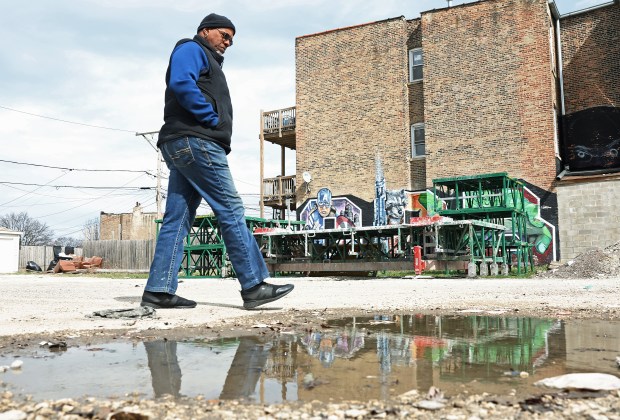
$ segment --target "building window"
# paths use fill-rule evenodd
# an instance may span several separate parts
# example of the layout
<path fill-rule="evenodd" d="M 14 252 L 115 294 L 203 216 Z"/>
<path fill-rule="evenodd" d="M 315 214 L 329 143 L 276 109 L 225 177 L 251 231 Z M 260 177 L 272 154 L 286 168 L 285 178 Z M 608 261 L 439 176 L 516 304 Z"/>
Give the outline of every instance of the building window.
<path fill-rule="evenodd" d="M 425 155 L 425 137 L 424 124 L 412 124 L 411 127 L 411 139 L 412 153 L 412 157 L 419 157 Z"/>
<path fill-rule="evenodd" d="M 423 76 L 423 56 L 421 48 L 417 48 L 409 51 L 409 78 L 410 82 L 422 80 Z"/>

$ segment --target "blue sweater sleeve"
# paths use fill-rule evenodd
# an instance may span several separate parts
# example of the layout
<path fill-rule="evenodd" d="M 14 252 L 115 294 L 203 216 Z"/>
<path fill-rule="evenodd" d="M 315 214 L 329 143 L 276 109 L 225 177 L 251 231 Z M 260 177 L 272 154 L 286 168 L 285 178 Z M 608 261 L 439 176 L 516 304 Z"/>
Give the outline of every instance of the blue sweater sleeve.
<path fill-rule="evenodd" d="M 204 52 L 199 45 L 194 42 L 185 42 L 177 47 L 172 53 L 170 63 L 170 72 L 169 87 L 182 107 L 192 113 L 199 122 L 209 127 L 214 127 L 219 123 L 219 118 L 212 105 L 204 97 L 196 83 L 201 73 L 209 70 L 209 62 Z"/>

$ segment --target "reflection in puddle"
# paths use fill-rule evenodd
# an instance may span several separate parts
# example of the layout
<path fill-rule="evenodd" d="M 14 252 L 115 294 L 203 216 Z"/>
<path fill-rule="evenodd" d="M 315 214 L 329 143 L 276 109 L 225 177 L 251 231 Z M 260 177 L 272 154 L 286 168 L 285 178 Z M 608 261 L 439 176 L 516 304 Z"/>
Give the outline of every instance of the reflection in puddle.
<path fill-rule="evenodd" d="M 82 396 L 119 397 L 132 393 L 149 397 L 158 397 L 168 394 L 176 397 L 201 395 L 208 399 L 245 399 L 265 403 L 295 400 L 387 399 L 415 388 L 424 393 L 433 385 L 450 394 L 462 392 L 479 393 L 483 392 L 524 394 L 537 391 L 532 384 L 545 377 L 575 372 L 596 372 L 617 374 L 614 360 L 620 347 L 619 322 L 596 320 L 561 321 L 549 319 L 473 316 L 380 315 L 372 317 L 347 318 L 329 322 L 326 328 L 299 334 L 283 334 L 270 339 L 246 337 L 205 342 L 200 340 L 180 341 L 159 340 L 134 343 L 113 342 L 99 347 L 69 348 L 61 353 L 42 349 L 39 355 L 22 357 L 24 364 L 21 370 L 0 373 L 0 378 L 13 392 L 39 399 L 78 398 Z M 0 355 L 0 365 L 10 365 L 15 355 Z"/>

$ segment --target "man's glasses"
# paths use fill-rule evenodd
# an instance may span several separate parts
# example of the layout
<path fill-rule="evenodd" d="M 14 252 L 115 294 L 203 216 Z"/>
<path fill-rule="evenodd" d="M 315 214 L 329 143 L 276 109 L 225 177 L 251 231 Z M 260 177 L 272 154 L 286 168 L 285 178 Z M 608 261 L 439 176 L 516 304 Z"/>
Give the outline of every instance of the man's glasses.
<path fill-rule="evenodd" d="M 223 31 L 219 29 L 216 29 L 220 34 L 224 40 L 224 41 L 228 41 L 230 46 L 234 45 L 233 44 L 233 36 L 232 36 L 226 32 Z"/>

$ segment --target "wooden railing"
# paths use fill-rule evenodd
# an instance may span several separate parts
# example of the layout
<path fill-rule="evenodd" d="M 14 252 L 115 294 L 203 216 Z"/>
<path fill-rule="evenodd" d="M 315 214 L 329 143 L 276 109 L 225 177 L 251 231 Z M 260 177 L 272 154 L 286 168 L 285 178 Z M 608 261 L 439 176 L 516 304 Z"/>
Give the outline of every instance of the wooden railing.
<path fill-rule="evenodd" d="M 279 176 L 275 178 L 267 178 L 263 180 L 263 200 L 268 201 L 279 200 L 283 205 L 286 198 L 295 198 L 296 184 L 296 176 Z"/>
<path fill-rule="evenodd" d="M 282 132 L 295 130 L 296 122 L 296 106 L 273 111 L 263 112 L 263 130 L 264 134 L 269 134 L 278 133 L 282 136 Z"/>

